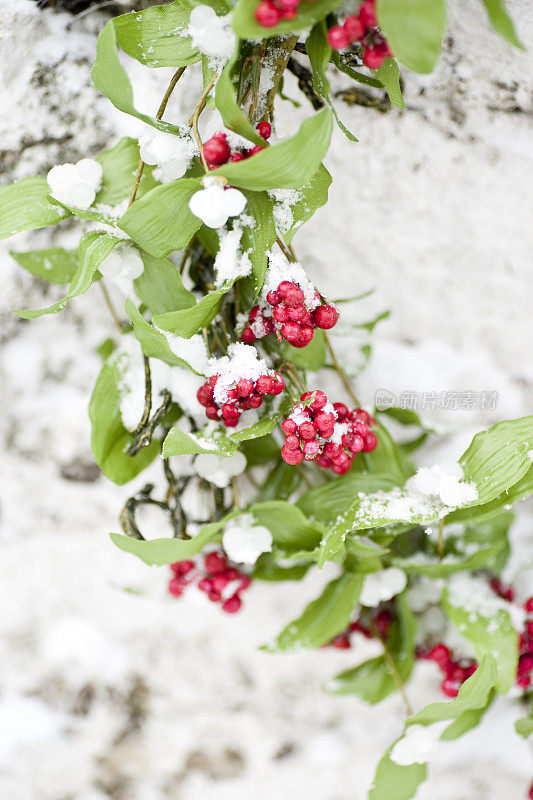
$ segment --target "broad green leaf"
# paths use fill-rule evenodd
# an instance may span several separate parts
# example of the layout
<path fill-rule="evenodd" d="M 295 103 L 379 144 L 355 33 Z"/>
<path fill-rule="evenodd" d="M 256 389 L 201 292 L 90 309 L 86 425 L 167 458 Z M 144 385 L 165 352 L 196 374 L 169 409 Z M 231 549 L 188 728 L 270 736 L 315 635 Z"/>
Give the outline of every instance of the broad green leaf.
<path fill-rule="evenodd" d="M 258 523 L 266 527 L 271 531 L 275 546 L 286 551 L 307 550 L 314 548 L 320 540 L 323 530 L 319 524 L 309 521 L 300 509 L 290 503 L 278 500 L 274 500 L 253 504 L 250 509 Z"/>
<path fill-rule="evenodd" d="M 86 234 L 80 242 L 78 254 L 78 265 L 67 294 L 64 298 L 46 308 L 37 310 L 17 310 L 15 311 L 21 318 L 33 319 L 49 313 L 57 313 L 64 309 L 68 301 L 88 290 L 97 276 L 97 270 L 100 264 L 121 240 L 103 231 L 97 231 Z"/>
<path fill-rule="evenodd" d="M 191 370 L 197 374 L 201 374 L 189 364 L 187 360 L 178 356 L 176 352 L 171 348 L 168 340 L 164 333 L 153 327 L 148 321 L 144 319 L 131 300 L 127 299 L 124 306 L 125 311 L 133 326 L 133 333 L 140 344 L 144 355 L 150 357 L 154 357 L 159 359 L 171 366 L 180 366 Z"/>
<path fill-rule="evenodd" d="M 283 349 L 283 356 L 285 360 L 290 362 L 303 369 L 313 371 L 318 371 L 324 365 L 326 358 L 326 348 L 324 334 L 320 329 L 315 329 L 313 338 L 309 344 L 304 348 L 297 348 L 287 344 Z"/>
<path fill-rule="evenodd" d="M 475 482 L 478 492 L 478 499 L 471 505 L 479 505 L 492 501 L 519 481 L 531 468 L 532 460 L 529 454 L 533 447 L 533 416 L 498 423 L 488 430 L 477 434 L 468 448 L 460 459 L 465 475 L 465 480 Z"/>
<path fill-rule="evenodd" d="M 474 545 L 483 548 L 489 546 L 493 547 L 496 551 L 485 565 L 500 575 L 510 556 L 509 530 L 514 519 L 514 514 L 507 510 L 490 519 L 466 526 L 464 533 L 461 538 L 467 550 Z"/>
<path fill-rule="evenodd" d="M 272 247 L 276 240 L 276 232 L 273 215 L 273 201 L 266 192 L 254 192 L 246 191 L 247 202 L 245 213 L 253 218 L 254 222 L 252 226 L 244 225 L 241 241 L 242 252 L 248 252 L 249 257 L 252 264 L 252 270 L 255 292 L 259 293 L 263 285 L 268 264 L 267 253 Z"/>
<path fill-rule="evenodd" d="M 504 0 L 482 0 L 483 3 L 488 13 L 491 23 L 495 30 L 515 46 L 521 49 L 525 49 L 516 32 L 513 22 L 506 9 Z"/>
<path fill-rule="evenodd" d="M 77 251 L 70 251 L 60 247 L 51 247 L 43 249 L 21 252 L 10 251 L 10 255 L 16 260 L 19 265 L 34 275 L 56 284 L 64 284 L 72 280 L 78 265 L 78 256 Z"/>
<path fill-rule="evenodd" d="M 453 555 L 445 556 L 441 561 L 436 557 L 421 561 L 420 555 L 412 560 L 408 558 L 398 558 L 392 560 L 393 565 L 402 569 L 408 573 L 427 576 L 431 578 L 443 578 L 458 572 L 478 570 L 491 564 L 503 548 L 503 541 L 501 543 L 480 549 L 468 556 Z"/>
<path fill-rule="evenodd" d="M 509 612 L 505 607 L 505 603 L 493 594 L 483 579 L 458 576 L 457 581 L 452 581 L 443 598 L 443 609 L 458 631 L 472 644 L 477 659 L 481 660 L 485 654 L 489 653 L 495 657 L 498 675 L 497 688 L 502 693 L 507 692 L 514 682 L 518 657 L 518 648 L 517 633 L 512 624 Z M 466 597 L 468 588 L 471 588 L 472 596 Z M 461 587 L 458 593 L 457 585 Z"/>
<path fill-rule="evenodd" d="M 397 686 L 385 660 L 384 656 L 378 656 L 362 663 L 355 668 L 342 672 L 326 683 L 325 688 L 328 692 L 338 694 L 356 694 L 370 704 L 376 704 L 397 690 Z M 397 599 L 397 609 L 398 613 L 391 627 L 387 642 L 387 647 L 394 662 L 399 675 L 404 683 L 408 680 L 415 662 L 415 638 L 417 626 L 416 620 L 404 595 L 400 595 Z"/>
<path fill-rule="evenodd" d="M 242 442 L 241 449 L 247 460 L 248 466 L 266 465 L 265 464 L 280 460 L 280 446 L 273 435 L 267 435 L 258 440 L 251 440 Z"/>
<path fill-rule="evenodd" d="M 396 485 L 394 481 L 390 476 L 363 472 L 357 472 L 352 470 L 345 475 L 309 490 L 300 497 L 297 504 L 307 516 L 323 523 L 330 523 L 351 504 L 359 492 L 371 493 L 376 491 L 389 489 Z"/>
<path fill-rule="evenodd" d="M 521 479 L 507 490 L 493 500 L 483 504 L 463 509 L 459 509 L 447 515 L 446 521 L 450 523 L 455 522 L 472 522 L 479 523 L 500 515 L 504 509 L 507 510 L 515 503 L 528 497 L 533 493 L 533 467 L 531 467 Z"/>
<path fill-rule="evenodd" d="M 290 20 L 283 20 L 274 27 L 266 28 L 260 25 L 255 18 L 255 11 L 258 5 L 258 0 L 238 0 L 233 12 L 233 26 L 238 35 L 247 39 L 261 39 L 290 33 L 308 28 L 318 21 L 322 19 L 339 6 L 339 0 L 315 0 L 311 2 L 302 2 L 298 7 L 296 16 Z"/>
<path fill-rule="evenodd" d="M 149 540 L 141 540 L 117 533 L 110 533 L 111 538 L 115 545 L 124 551 L 133 554 L 149 565 L 159 566 L 191 558 L 201 551 L 205 545 L 216 539 L 226 522 L 238 512 L 233 512 L 220 520 L 206 525 L 191 539 L 166 538 Z"/>
<path fill-rule="evenodd" d="M 189 200 L 194 193 L 202 188 L 199 178 L 183 178 L 178 180 L 156 187 L 134 202 L 118 222 L 118 226 L 148 253 L 161 258 L 168 256 L 171 251 L 184 249 L 202 223 L 189 209 Z"/>
<path fill-rule="evenodd" d="M 129 137 L 123 137 L 115 147 L 101 153 L 96 160 L 102 165 L 102 185 L 96 196 L 94 205 L 108 206 L 113 207 L 130 197 L 135 179 L 135 174 L 140 160 L 139 146 L 137 140 Z M 153 167 L 145 164 L 136 197 L 138 198 L 157 185 L 153 175 Z"/>
<path fill-rule="evenodd" d="M 57 223 L 69 216 L 66 211 L 48 200 L 50 188 L 45 178 L 37 177 L 29 177 L 11 185 L 0 187 L 0 240 L 9 237 L 19 232 L 40 229 Z"/>
<path fill-rule="evenodd" d="M 224 296 L 232 287 L 234 279 L 220 288 L 205 295 L 197 304 L 186 309 L 159 314 L 154 316 L 154 323 L 160 328 L 184 338 L 189 338 L 203 328 L 207 327 L 217 314 L 220 308 Z"/>
<path fill-rule="evenodd" d="M 183 67 L 197 62 L 202 56 L 186 34 L 189 23 L 190 11 L 195 4 L 186 0 L 179 0 L 167 5 L 155 5 L 141 12 L 133 12 L 119 16 L 112 21 L 118 45 L 128 55 L 148 67 Z"/>
<path fill-rule="evenodd" d="M 178 268 L 169 260 L 155 257 L 141 250 L 141 255 L 144 265 L 144 270 L 140 277 L 134 280 L 135 293 L 149 310 L 154 315 L 187 308 L 196 305 L 195 295 L 184 287 Z"/>
<path fill-rule="evenodd" d="M 518 734 L 522 737 L 527 739 L 533 732 L 533 713 L 528 717 L 520 719 L 515 722 L 515 729 Z"/>
<path fill-rule="evenodd" d="M 324 109 L 305 121 L 304 121 L 296 135 L 276 144 L 269 146 L 251 158 L 235 163 L 229 163 L 214 170 L 212 174 L 226 177 L 232 186 L 257 191 L 286 188 L 296 189 L 304 186 L 311 181 L 328 149 L 332 128 L 332 117 L 330 109 Z"/>
<path fill-rule="evenodd" d="M 372 472 L 389 475 L 396 480 L 398 485 L 403 485 L 406 479 L 415 473 L 415 468 L 410 458 L 404 454 L 398 444 L 395 443 L 387 429 L 378 421 L 375 431 L 378 438 L 378 444 L 375 450 L 368 454 L 365 454 L 365 463 L 368 469 Z"/>
<path fill-rule="evenodd" d="M 272 417 L 264 417 L 254 424 L 248 427 L 230 434 L 229 438 L 237 444 L 244 441 L 254 440 L 270 434 L 274 429 L 278 423 L 279 417 L 276 415 Z"/>
<path fill-rule="evenodd" d="M 359 72 L 355 70 L 347 64 L 343 62 L 338 51 L 333 50 L 331 55 L 332 61 L 339 70 L 361 84 L 375 88 L 381 89 L 385 88 L 381 82 L 375 78 Z"/>
<path fill-rule="evenodd" d="M 395 56 L 406 66 L 418 73 L 428 73 L 433 70 L 440 56 L 442 40 L 446 30 L 447 18 L 445 0 L 377 0 L 377 14 L 380 26 Z"/>
<path fill-rule="evenodd" d="M 400 86 L 400 75 L 397 63 L 393 58 L 386 58 L 382 66 L 378 69 L 372 71 L 375 77 L 382 83 L 386 90 L 392 104 L 401 110 L 405 109 L 405 102 L 403 98 Z"/>
<path fill-rule="evenodd" d="M 285 219 L 285 206 L 282 202 L 276 215 L 276 204 L 274 208 L 274 217 L 276 221 L 277 227 L 285 242 L 290 243 L 299 229 L 315 212 L 319 208 L 325 205 L 328 199 L 328 191 L 332 181 L 331 176 L 325 167 L 321 164 L 311 181 L 298 191 L 299 198 L 295 203 L 290 205 L 290 215 Z M 280 195 L 273 191 L 270 195 L 276 200 Z"/>
<path fill-rule="evenodd" d="M 277 464 L 271 469 L 257 493 L 257 501 L 282 500 L 288 499 L 298 486 L 301 480 L 299 472 L 282 460 L 279 460 Z M 279 446 L 276 442 L 277 453 L 279 454 Z"/>
<path fill-rule="evenodd" d="M 324 20 L 322 20 L 315 25 L 306 41 L 306 50 L 311 64 L 313 76 L 313 85 L 316 92 L 325 99 L 332 111 L 339 126 L 348 139 L 354 142 L 358 141 L 356 137 L 346 128 L 339 118 L 336 110 L 330 97 L 330 84 L 326 74 L 326 69 L 331 57 L 332 49 L 328 42 L 327 35 L 327 28 Z"/>
<path fill-rule="evenodd" d="M 373 783 L 368 796 L 369 800 L 407 800 L 414 797 L 419 785 L 426 780 L 427 773 L 427 765 L 416 763 L 405 766 L 396 764 L 390 757 L 391 747 L 378 763 Z"/>
<path fill-rule="evenodd" d="M 363 582 L 363 576 L 347 572 L 327 585 L 320 596 L 308 605 L 300 617 L 292 622 L 271 642 L 261 648 L 270 652 L 295 652 L 306 649 L 313 649 L 329 641 L 347 627 L 361 591 Z"/>
<path fill-rule="evenodd" d="M 226 127 L 257 145 L 265 145 L 264 141 L 249 121 L 236 101 L 236 90 L 235 79 L 239 71 L 240 63 L 239 53 L 240 47 L 238 43 L 235 55 L 225 66 L 216 83 L 215 96 L 216 106 L 220 113 Z"/>
<path fill-rule="evenodd" d="M 123 386 L 124 376 L 130 365 L 129 356 L 119 350 L 113 353 L 103 365 L 92 394 L 89 406 L 89 416 L 91 423 L 91 446 L 96 462 L 106 477 L 115 483 L 121 485 L 131 480 L 148 466 L 158 454 L 159 443 L 153 440 L 149 446 L 143 448 L 133 457 L 128 456 L 125 451 L 131 442 L 132 436 L 122 423 L 120 411 L 120 405 L 124 390 Z"/>
<path fill-rule="evenodd" d="M 117 49 L 117 36 L 115 26 L 115 20 L 110 20 L 104 27 L 98 38 L 96 58 L 91 73 L 92 80 L 96 88 L 105 95 L 118 110 L 136 117 L 146 123 L 163 131 L 180 134 L 180 128 L 176 126 L 140 112 L 134 106 L 132 86 L 125 70 L 119 60 Z"/>
<path fill-rule="evenodd" d="M 261 580 L 274 582 L 285 581 L 297 581 L 302 579 L 311 567 L 311 563 L 301 564 L 297 564 L 293 566 L 283 567 L 277 564 L 271 553 L 266 553 L 258 558 L 253 571 L 253 578 Z"/>
<path fill-rule="evenodd" d="M 164 441 L 162 453 L 163 458 L 189 454 L 214 454 L 227 457 L 232 455 L 235 451 L 237 446 L 233 441 L 223 434 L 208 436 L 202 436 L 201 433 L 187 433 L 176 427 L 172 427 Z"/>

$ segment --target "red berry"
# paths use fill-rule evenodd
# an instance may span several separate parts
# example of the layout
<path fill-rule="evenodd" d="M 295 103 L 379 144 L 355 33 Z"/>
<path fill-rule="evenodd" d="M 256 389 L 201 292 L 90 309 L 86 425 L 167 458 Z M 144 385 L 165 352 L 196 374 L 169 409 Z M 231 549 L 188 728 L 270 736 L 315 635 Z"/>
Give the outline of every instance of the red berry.
<path fill-rule="evenodd" d="M 295 449 L 299 449 L 300 445 L 300 441 L 299 437 L 293 434 L 289 434 L 284 441 L 284 446 L 288 449 L 294 450 Z"/>
<path fill-rule="evenodd" d="M 208 593 L 209 600 L 213 602 L 218 603 L 221 599 L 221 593 L 215 589 L 213 587 Z"/>
<path fill-rule="evenodd" d="M 178 577 L 183 576 L 190 572 L 195 566 L 194 562 L 190 560 L 184 560 L 175 562 L 170 565 L 172 572 Z"/>
<path fill-rule="evenodd" d="M 518 673 L 528 673 L 533 671 L 533 653 L 526 653 L 520 656 L 518 664 Z"/>
<path fill-rule="evenodd" d="M 239 412 L 236 407 L 235 403 L 229 402 L 225 402 L 221 409 L 222 418 L 225 420 L 234 418 L 239 416 Z"/>
<path fill-rule="evenodd" d="M 205 555 L 204 562 L 205 568 L 208 572 L 212 574 L 216 574 L 224 571 L 227 567 L 227 560 L 217 552 L 212 552 Z"/>
<path fill-rule="evenodd" d="M 219 415 L 219 410 L 217 406 L 213 405 L 206 407 L 206 415 L 208 419 L 213 420 L 219 420 L 220 416 Z"/>
<path fill-rule="evenodd" d="M 266 121 L 262 121 L 257 124 L 256 129 L 259 133 L 262 138 L 266 140 L 270 138 L 272 130 L 270 123 Z M 298 4 L 299 0 L 281 0 L 280 5 L 286 10 L 293 8 Z"/>
<path fill-rule="evenodd" d="M 341 634 L 333 638 L 331 643 L 334 648 L 341 649 L 351 649 L 351 644 L 349 638 L 346 634 Z"/>
<path fill-rule="evenodd" d="M 261 394 L 270 394 L 271 389 L 274 383 L 274 381 L 272 377 L 268 375 L 261 375 L 257 380 L 255 384 L 255 390 Z"/>
<path fill-rule="evenodd" d="M 303 452 L 299 449 L 290 449 L 284 446 L 283 446 L 281 450 L 281 455 L 284 461 L 289 464 L 294 465 L 300 464 L 304 460 L 304 456 Z"/>
<path fill-rule="evenodd" d="M 336 413 L 338 422 L 345 420 L 348 415 L 348 408 L 344 403 L 338 402 L 333 404 L 333 407 Z"/>
<path fill-rule="evenodd" d="M 199 403 L 203 406 L 207 407 L 210 403 L 213 397 L 213 388 L 208 384 L 210 383 L 206 383 L 200 387 L 197 392 L 197 398 Z"/>
<path fill-rule="evenodd" d="M 330 460 L 326 457 L 321 454 L 316 457 L 316 462 L 321 468 L 325 469 L 330 468 L 331 464 Z"/>
<path fill-rule="evenodd" d="M 261 151 L 266 148 L 261 146 L 257 145 L 252 148 L 246 151 L 246 158 L 252 157 L 253 156 Z"/>
<path fill-rule="evenodd" d="M 349 45 L 349 38 L 346 32 L 342 27 L 337 25 L 331 28 L 328 32 L 328 41 L 331 47 L 336 50 L 341 50 L 345 48 Z"/>
<path fill-rule="evenodd" d="M 316 308 L 313 313 L 313 318 L 317 327 L 326 330 L 333 328 L 338 321 L 339 315 L 338 311 L 332 305 L 321 305 Z"/>
<path fill-rule="evenodd" d="M 343 29 L 350 42 L 358 41 L 362 39 L 365 33 L 365 27 L 359 18 L 355 14 L 347 17 L 343 25 Z"/>
<path fill-rule="evenodd" d="M 263 0 L 256 9 L 255 12 L 255 17 L 257 21 L 261 26 L 269 28 L 277 25 L 281 18 L 282 14 L 281 10 L 276 7 L 270 0 Z"/>
<path fill-rule="evenodd" d="M 277 291 L 281 296 L 283 298 L 288 290 L 291 288 L 295 287 L 295 283 L 285 280 L 281 281 L 278 287 Z"/>
<path fill-rule="evenodd" d="M 520 688 L 527 689 L 531 684 L 531 678 L 529 674 L 523 673 L 519 673 L 516 679 L 516 683 Z"/>
<path fill-rule="evenodd" d="M 379 69 L 382 65 L 385 59 L 384 54 L 375 48 L 367 48 L 364 53 L 363 60 L 364 64 L 370 69 L 375 70 Z"/>
<path fill-rule="evenodd" d="M 375 7 L 375 4 L 373 0 L 365 0 L 361 6 L 359 10 L 359 18 L 363 26 L 368 27 L 377 27 L 378 24 Z"/>
<path fill-rule="evenodd" d="M 297 306 L 289 307 L 287 310 L 287 315 L 289 320 L 295 322 L 302 323 L 307 319 L 308 313 L 304 305 L 298 305 Z"/>
<path fill-rule="evenodd" d="M 365 438 L 364 441 L 363 451 L 368 453 L 373 451 L 377 447 L 378 441 L 377 435 L 370 431 Z"/>
<path fill-rule="evenodd" d="M 261 406 L 262 402 L 262 395 L 255 391 L 246 399 L 251 408 L 257 408 Z"/>
<path fill-rule="evenodd" d="M 426 654 L 422 656 L 428 660 L 431 660 L 437 663 L 441 669 L 445 669 L 450 661 L 450 652 L 446 645 L 440 643 L 433 646 Z"/>
<path fill-rule="evenodd" d="M 256 337 L 251 327 L 247 326 L 243 331 L 241 335 L 241 340 L 249 345 L 255 341 Z"/>
<path fill-rule="evenodd" d="M 229 582 L 229 578 L 222 572 L 214 576 L 212 583 L 213 589 L 219 592 L 223 591 Z"/>
<path fill-rule="evenodd" d="M 304 440 L 310 440 L 315 438 L 316 432 L 316 428 L 312 421 L 302 422 L 298 429 L 299 436 Z"/>
<path fill-rule="evenodd" d="M 353 456 L 354 455 L 363 450 L 365 445 L 364 441 L 361 436 L 355 434 L 353 442 L 350 446 L 350 450 Z"/>
<path fill-rule="evenodd" d="M 276 372 L 273 380 L 273 384 L 270 391 L 270 395 L 277 395 L 281 393 L 285 387 L 285 382 L 283 378 L 280 374 Z"/>
<path fill-rule="evenodd" d="M 229 160 L 231 153 L 230 147 L 226 139 L 215 135 L 203 145 L 202 149 L 205 160 L 210 164 L 218 166 L 224 164 Z"/>
<path fill-rule="evenodd" d="M 201 591 L 206 592 L 210 592 L 212 589 L 212 581 L 208 578 L 203 577 L 198 583 L 198 587 Z"/>
<path fill-rule="evenodd" d="M 235 152 L 230 156 L 229 161 L 235 163 L 235 162 L 239 162 L 245 159 L 245 157 L 243 153 L 239 152 Z"/>
<path fill-rule="evenodd" d="M 524 605 L 525 611 L 529 614 L 533 614 L 533 596 L 529 598 L 528 599 Z"/>
<path fill-rule="evenodd" d="M 171 595 L 178 597 L 182 595 L 184 588 L 184 582 L 178 578 L 175 577 L 169 580 L 168 586 L 168 590 Z"/>
<path fill-rule="evenodd" d="M 291 286 L 285 293 L 283 298 L 286 305 L 294 307 L 302 304 L 304 300 L 304 294 L 302 290 L 299 286 Z"/>
<path fill-rule="evenodd" d="M 375 616 L 374 624 L 378 632 L 382 638 L 386 638 L 388 634 L 392 620 L 392 616 L 390 612 L 386 610 L 382 610 Z"/>
<path fill-rule="evenodd" d="M 365 422 L 358 420 L 354 423 L 354 431 L 364 439 L 368 435 L 369 431 L 369 425 Z"/>
<path fill-rule="evenodd" d="M 326 438 L 325 433 L 329 430 L 333 428 L 335 422 L 335 418 L 333 413 L 329 412 L 322 412 L 317 413 L 314 420 L 320 433 Z"/>
<path fill-rule="evenodd" d="M 527 623 L 526 628 L 526 629 L 528 637 L 533 638 L 533 620 L 531 620 Z"/>
<path fill-rule="evenodd" d="M 239 571 L 232 567 L 228 567 L 224 572 L 229 581 L 233 581 L 237 579 L 239 576 Z"/>
<path fill-rule="evenodd" d="M 303 448 L 303 452 L 306 460 L 313 460 L 318 454 L 320 450 L 320 444 L 317 440 L 313 439 L 304 443 Z"/>
<path fill-rule="evenodd" d="M 229 598 L 222 604 L 222 610 L 228 613 L 235 613 L 239 611 L 242 605 L 242 602 L 240 598 L 236 593 Z"/>
<path fill-rule="evenodd" d="M 249 576 L 243 573 L 239 573 L 240 581 L 237 591 L 238 592 L 248 589 L 251 583 L 251 580 Z"/>
<path fill-rule="evenodd" d="M 240 397 L 248 397 L 252 392 L 254 388 L 254 383 L 249 379 L 240 379 L 236 385 L 237 395 Z"/>
<path fill-rule="evenodd" d="M 282 425 L 282 429 L 286 435 L 293 434 L 296 432 L 298 426 L 294 420 L 290 419 L 285 419 Z"/>
<path fill-rule="evenodd" d="M 374 44 L 374 49 L 385 57 L 383 58 L 389 58 L 394 57 L 387 42 L 384 38 L 383 40 Z"/>
<path fill-rule="evenodd" d="M 281 332 L 282 337 L 286 339 L 292 346 L 298 347 L 300 341 L 301 327 L 297 322 L 286 322 L 282 325 Z M 278 306 L 275 310 L 279 309 L 282 306 Z"/>
<path fill-rule="evenodd" d="M 324 456 L 329 459 L 333 459 L 338 457 L 342 453 L 341 449 L 338 444 L 336 444 L 333 442 L 327 442 L 324 447 L 323 452 Z"/>
<path fill-rule="evenodd" d="M 267 293 L 266 298 L 267 302 L 271 305 L 274 306 L 280 303 L 281 301 L 281 297 L 277 291 L 273 290 L 272 290 Z"/>
<path fill-rule="evenodd" d="M 441 688 L 444 695 L 448 697 L 453 698 L 457 697 L 459 691 L 459 687 L 456 682 L 449 678 L 445 678 L 441 684 Z"/>
<path fill-rule="evenodd" d="M 284 323 L 289 319 L 287 307 L 281 303 L 274 307 L 273 316 L 274 320 L 280 323 Z"/>
<path fill-rule="evenodd" d="M 335 464 L 332 468 L 334 473 L 338 475 L 342 475 L 349 471 L 351 468 L 352 463 L 350 459 L 346 456 L 346 461 L 341 464 Z"/>
<path fill-rule="evenodd" d="M 327 397 L 325 393 L 319 389 L 315 389 L 317 390 L 308 391 L 301 395 L 300 400 L 305 402 L 312 399 L 312 402 L 308 406 L 309 409 L 316 412 L 321 410 L 325 406 L 327 402 Z"/>
<path fill-rule="evenodd" d="M 296 346 L 301 347 L 305 347 L 313 339 L 314 333 L 313 328 L 308 325 L 302 325 L 300 328 L 299 338 Z"/>

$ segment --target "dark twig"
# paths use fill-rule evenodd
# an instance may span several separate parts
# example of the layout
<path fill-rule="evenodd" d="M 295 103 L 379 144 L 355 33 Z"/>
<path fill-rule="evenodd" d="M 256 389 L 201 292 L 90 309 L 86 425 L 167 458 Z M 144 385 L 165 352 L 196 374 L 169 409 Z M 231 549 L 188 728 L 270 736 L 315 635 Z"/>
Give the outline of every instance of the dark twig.
<path fill-rule="evenodd" d="M 287 68 L 297 79 L 299 88 L 309 101 L 315 110 L 319 110 L 324 107 L 324 102 L 315 90 L 313 85 L 312 74 L 310 70 L 302 65 L 295 59 L 292 56 L 287 63 Z"/>
<path fill-rule="evenodd" d="M 132 457 L 136 455 L 142 447 L 148 446 L 151 442 L 155 430 L 163 420 L 171 405 L 172 399 L 169 390 L 164 390 L 163 395 L 163 401 L 161 405 L 156 411 L 152 417 L 140 431 L 139 433 L 134 434 L 132 441 L 126 451 L 127 455 Z"/>

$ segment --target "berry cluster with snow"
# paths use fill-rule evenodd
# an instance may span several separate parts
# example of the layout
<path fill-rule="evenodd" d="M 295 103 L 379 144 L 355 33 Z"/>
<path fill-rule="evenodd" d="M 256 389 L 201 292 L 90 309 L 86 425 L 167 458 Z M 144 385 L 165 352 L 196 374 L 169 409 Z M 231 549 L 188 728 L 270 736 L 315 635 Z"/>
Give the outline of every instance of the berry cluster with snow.
<path fill-rule="evenodd" d="M 441 690 L 446 697 L 454 698 L 458 695 L 461 685 L 476 671 L 478 664 L 472 659 L 452 658 L 450 650 L 444 643 L 440 642 L 428 649 L 421 649 L 417 651 L 417 658 L 434 662 L 439 668 L 444 675 L 441 685 Z"/>
<path fill-rule="evenodd" d="M 360 7 L 358 13 L 346 17 L 342 26 L 338 25 L 331 28 L 328 33 L 328 41 L 331 47 L 337 50 L 343 50 L 351 44 L 357 43 L 363 48 L 363 63 L 370 69 L 379 69 L 386 58 L 392 57 L 392 53 L 385 38 L 379 29 L 374 0 L 365 0 Z"/>
<path fill-rule="evenodd" d="M 253 565 L 261 554 L 272 550 L 272 535 L 269 529 L 264 526 L 257 524 L 252 514 L 241 514 L 231 519 L 225 526 L 222 541 L 223 549 L 232 562 Z"/>
<path fill-rule="evenodd" d="M 223 178 L 212 176 L 206 176 L 202 181 L 203 188 L 192 195 L 189 201 L 189 210 L 196 216 L 209 228 L 219 228 L 224 225 L 230 217 L 237 217 L 244 211 L 247 201 L 245 195 L 236 188 L 227 187 L 227 181 Z"/>
<path fill-rule="evenodd" d="M 194 586 L 201 592 L 205 594 L 211 602 L 219 604 L 225 613 L 235 613 L 240 610 L 242 603 L 241 594 L 248 589 L 251 583 L 249 576 L 234 566 L 230 565 L 222 553 L 215 551 L 204 554 L 202 565 L 200 557 L 198 563 L 192 560 L 184 560 L 176 562 L 170 565 L 173 576 L 169 581 L 168 588 L 169 593 L 175 597 L 181 597 L 187 588 Z"/>
<path fill-rule="evenodd" d="M 242 343 L 234 343 L 228 347 L 228 355 L 210 360 L 207 372 L 210 379 L 200 387 L 197 393 L 198 402 L 206 409 L 206 416 L 211 420 L 221 420 L 226 427 L 235 427 L 238 423 L 241 415 L 244 411 L 260 408 L 265 396 L 275 396 L 281 393 L 285 386 L 284 378 L 278 373 L 268 368 L 266 362 L 258 357 L 256 349 Z"/>
<path fill-rule="evenodd" d="M 216 131 L 209 140 L 204 143 L 202 148 L 202 152 L 209 169 L 213 170 L 229 162 L 236 163 L 251 157 L 264 149 L 264 146 L 256 145 L 250 148 L 240 147 L 233 149 L 228 138 L 228 134 L 223 131 Z M 262 138 L 266 141 L 270 138 L 272 131 L 270 123 L 263 121 L 257 124 L 256 129 Z"/>
<path fill-rule="evenodd" d="M 274 27 L 282 20 L 291 20 L 296 16 L 298 7 L 301 2 L 312 2 L 312 0 L 261 0 L 255 11 L 255 20 L 262 26 L 268 28 Z"/>
<path fill-rule="evenodd" d="M 47 182 L 50 188 L 51 196 L 66 205 L 81 209 L 86 211 L 93 204 L 102 182 L 102 167 L 98 161 L 88 158 L 84 158 L 74 164 L 68 163 L 52 167 L 47 175 Z"/>
<path fill-rule="evenodd" d="M 198 149 L 187 128 L 183 130 L 182 135 L 178 135 L 147 126 L 138 139 L 140 151 L 140 156 L 144 163 L 155 167 L 153 174 L 155 179 L 165 183 L 182 177 L 190 165 L 192 158 L 198 154 Z"/>
<path fill-rule="evenodd" d="M 288 463 L 294 465 L 313 460 L 324 469 L 330 468 L 338 475 L 344 474 L 351 468 L 353 460 L 358 452 L 371 452 L 378 444 L 377 436 L 369 429 L 375 422 L 365 410 L 359 408 L 350 411 L 344 403 L 329 403 L 326 394 L 318 389 L 304 393 L 290 415 L 282 422 L 282 428 L 286 436 L 281 452 L 282 458 Z"/>
<path fill-rule="evenodd" d="M 339 314 L 335 307 L 329 304 L 323 304 L 320 296 L 305 274 L 301 266 L 296 262 L 288 262 L 282 254 L 271 253 L 269 257 L 269 266 L 259 302 L 250 310 L 246 325 L 241 334 L 241 339 L 249 344 L 274 332 L 279 341 L 286 340 L 293 346 L 299 348 L 305 347 L 313 338 L 315 328 L 329 330 L 338 322 Z"/>

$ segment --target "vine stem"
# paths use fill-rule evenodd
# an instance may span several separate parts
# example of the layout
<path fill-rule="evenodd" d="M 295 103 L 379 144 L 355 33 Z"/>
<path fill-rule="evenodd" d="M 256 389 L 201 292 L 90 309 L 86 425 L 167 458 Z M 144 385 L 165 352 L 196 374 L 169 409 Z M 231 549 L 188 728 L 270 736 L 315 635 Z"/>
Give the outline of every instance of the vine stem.
<path fill-rule="evenodd" d="M 103 279 L 102 277 L 98 283 L 102 292 L 105 302 L 109 310 L 115 324 L 119 332 L 122 333 L 122 324 L 115 308 Z"/>
<path fill-rule="evenodd" d="M 335 369 L 339 376 L 343 385 L 350 397 L 357 407 L 360 407 L 360 402 L 355 393 L 348 378 L 335 353 L 328 335 L 324 331 L 324 337 L 327 348 L 329 352 Z"/>
<path fill-rule="evenodd" d="M 192 127 L 195 138 L 199 148 L 200 156 L 206 174 L 209 174 L 209 168 L 203 152 L 203 146 L 198 127 L 198 120 L 206 105 L 207 98 L 217 79 L 218 75 L 214 74 L 200 97 L 196 108 L 188 122 L 189 126 Z"/>
<path fill-rule="evenodd" d="M 383 655 L 395 684 L 402 697 L 408 717 L 413 714 L 413 709 L 409 700 L 404 683 L 388 647 L 384 639 L 379 632 L 373 622 L 369 625 L 373 635 L 381 642 L 383 649 Z"/>
<path fill-rule="evenodd" d="M 444 518 L 439 519 L 438 536 L 438 543 L 437 545 L 439 560 L 442 560 L 444 555 Z"/>

